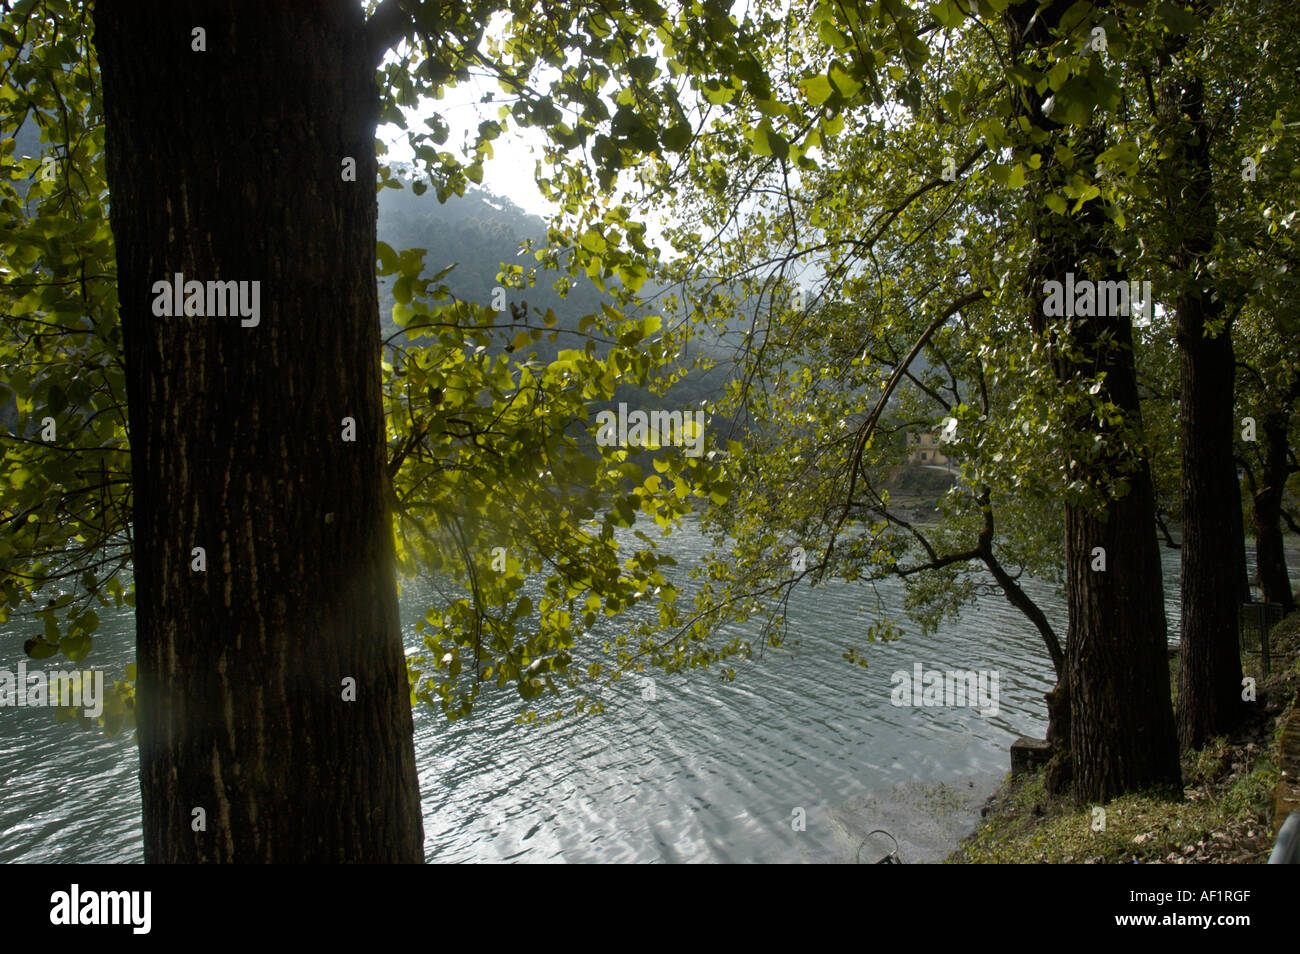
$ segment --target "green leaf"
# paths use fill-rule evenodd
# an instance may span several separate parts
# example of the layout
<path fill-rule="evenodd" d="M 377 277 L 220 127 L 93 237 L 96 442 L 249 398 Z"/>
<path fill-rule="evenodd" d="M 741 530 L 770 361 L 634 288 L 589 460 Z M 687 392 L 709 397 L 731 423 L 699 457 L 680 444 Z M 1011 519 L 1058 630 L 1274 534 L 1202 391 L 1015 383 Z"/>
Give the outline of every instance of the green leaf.
<path fill-rule="evenodd" d="M 59 650 L 58 645 L 49 643 L 42 638 L 28 639 L 24 644 L 24 651 L 30 658 L 38 660 L 48 658 L 56 654 Z"/>
<path fill-rule="evenodd" d="M 941 0 L 941 2 L 931 4 L 929 9 L 931 13 L 945 28 L 952 29 L 960 26 L 965 18 L 963 12 L 953 0 Z"/>
<path fill-rule="evenodd" d="M 620 279 L 627 288 L 635 293 L 642 287 L 647 279 L 647 272 L 644 266 L 637 264 L 621 265 L 617 267 L 616 272 Z"/>
<path fill-rule="evenodd" d="M 789 143 L 774 130 L 768 120 L 764 119 L 754 131 L 753 137 L 755 152 L 759 155 L 765 156 L 770 155 L 783 160 L 789 155 Z"/>
<path fill-rule="evenodd" d="M 1131 140 L 1125 140 L 1103 151 L 1097 158 L 1097 164 L 1113 166 L 1125 174 L 1131 174 L 1136 168 L 1139 156 L 1138 144 Z"/>
<path fill-rule="evenodd" d="M 828 75 L 830 79 L 845 98 L 850 98 L 856 95 L 862 88 L 862 84 L 851 76 L 836 63 L 832 65 Z"/>
<path fill-rule="evenodd" d="M 79 662 L 87 656 L 93 646 L 93 639 L 89 634 L 81 633 L 73 635 L 66 636 L 61 640 L 59 648 L 67 658 L 75 662 Z"/>
<path fill-rule="evenodd" d="M 665 129 L 661 136 L 661 142 L 666 149 L 672 152 L 681 152 L 689 145 L 693 138 L 694 131 L 690 123 L 684 119 Z"/>
<path fill-rule="evenodd" d="M 1184 4 L 1172 2 L 1162 2 L 1159 7 L 1157 13 L 1168 31 L 1175 35 L 1191 34 L 1197 29 L 1201 21 L 1199 17 L 1187 9 Z"/>
<path fill-rule="evenodd" d="M 835 90 L 828 76 L 822 75 L 816 75 L 806 79 L 801 85 L 801 89 L 810 104 L 814 106 L 819 106 L 832 96 Z"/>

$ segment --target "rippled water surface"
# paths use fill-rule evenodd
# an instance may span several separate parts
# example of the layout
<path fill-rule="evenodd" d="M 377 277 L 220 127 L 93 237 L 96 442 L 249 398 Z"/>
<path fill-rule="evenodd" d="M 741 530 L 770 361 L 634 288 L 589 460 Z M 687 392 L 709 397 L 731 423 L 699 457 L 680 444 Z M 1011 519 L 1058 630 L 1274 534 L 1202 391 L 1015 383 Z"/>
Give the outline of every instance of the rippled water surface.
<path fill-rule="evenodd" d="M 442 861 L 751 861 L 844 860 L 843 808 L 897 783 L 992 777 L 1007 771 L 1009 745 L 1017 735 L 1043 735 L 1043 694 L 1050 686 L 1050 662 L 1035 631 L 1003 598 L 987 598 L 929 639 L 914 634 L 889 645 L 867 645 L 863 633 L 876 607 L 874 592 L 857 584 L 797 589 L 789 604 L 789 634 L 801 644 L 737 664 L 735 682 L 724 683 L 712 672 L 655 677 L 651 701 L 646 685 L 629 679 L 618 692 L 605 690 L 606 714 L 539 726 L 518 726 L 519 698 L 503 691 L 485 695 L 472 718 L 453 724 L 421 705 L 414 715 L 428 859 Z M 4 709 L 0 711 L 0 862 L 119 862 L 140 860 L 138 761 L 130 734 L 110 740 L 53 720 L 50 709 Z M 891 673 L 919 662 L 928 668 L 999 671 L 999 712 L 987 718 L 970 709 L 892 707 Z M 132 616 L 105 612 L 91 662 L 115 674 L 133 655 Z M 407 647 L 420 646 L 412 622 L 423 614 L 422 586 L 407 584 L 401 597 Z M 704 551 L 702 539 L 688 527 L 667 543 L 683 570 Z M 1049 587 L 1027 584 L 1064 638 L 1064 608 Z M 10 626 L 0 635 L 1 665 L 15 670 L 21 651 L 20 633 Z M 1176 625 L 1178 553 L 1164 550 L 1170 621 Z M 854 643 L 868 651 L 865 670 L 841 658 Z M 793 830 L 795 808 L 807 814 L 806 832 Z M 883 586 L 878 592 L 896 608 L 897 591 Z"/>

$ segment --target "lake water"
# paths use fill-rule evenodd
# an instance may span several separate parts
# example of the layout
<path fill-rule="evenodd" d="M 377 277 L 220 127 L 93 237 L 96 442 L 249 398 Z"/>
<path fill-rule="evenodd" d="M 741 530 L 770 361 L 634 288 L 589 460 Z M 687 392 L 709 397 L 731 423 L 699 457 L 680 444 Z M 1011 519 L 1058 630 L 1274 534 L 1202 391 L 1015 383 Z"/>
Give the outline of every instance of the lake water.
<path fill-rule="evenodd" d="M 789 632 L 801 645 L 735 664 L 736 680 L 727 684 L 711 671 L 654 677 L 653 701 L 635 677 L 604 693 L 606 713 L 545 725 L 517 725 L 521 704 L 512 692 L 485 693 L 473 717 L 453 724 L 422 704 L 414 712 L 428 861 L 851 861 L 869 830 L 884 827 L 899 841 L 904 861 L 937 860 L 973 822 L 978 803 L 1009 769 L 1008 745 L 1019 735 L 1043 736 L 1045 724 L 1042 696 L 1051 686 L 1051 664 L 1035 630 L 1003 598 L 990 596 L 929 639 L 911 633 L 898 643 L 868 645 L 862 635 L 875 607 L 875 592 L 857 583 L 797 589 L 789 602 Z M 52 709 L 0 709 L 0 862 L 140 862 L 138 760 L 132 732 L 112 739 L 53 720 Z M 917 663 L 928 669 L 995 670 L 999 673 L 998 713 L 987 717 L 970 708 L 912 708 L 891 706 L 891 674 Z M 118 674 L 134 653 L 131 613 L 102 612 L 101 633 L 88 663 Z M 421 645 L 412 623 L 424 613 L 423 586 L 406 582 L 401 601 L 408 649 Z M 703 552 L 704 540 L 689 526 L 667 545 L 684 570 Z M 1027 585 L 1064 639 L 1065 607 L 1050 587 Z M 10 623 L 0 635 L 0 665 L 16 671 L 23 634 Z M 1162 549 L 1169 617 L 1176 626 L 1178 553 Z M 841 658 L 854 643 L 868 651 L 865 670 Z M 893 846 L 875 835 L 862 857 L 873 861 Z M 886 584 L 878 592 L 897 609 L 898 589 Z M 800 809 L 806 830 L 795 830 Z"/>

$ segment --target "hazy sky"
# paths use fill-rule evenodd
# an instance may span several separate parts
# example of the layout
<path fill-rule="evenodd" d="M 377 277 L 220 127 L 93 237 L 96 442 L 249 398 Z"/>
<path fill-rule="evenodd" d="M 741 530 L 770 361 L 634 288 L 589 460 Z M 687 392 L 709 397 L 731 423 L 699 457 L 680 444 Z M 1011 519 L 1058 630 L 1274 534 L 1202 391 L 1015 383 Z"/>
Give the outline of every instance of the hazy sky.
<path fill-rule="evenodd" d="M 526 212 L 549 218 L 554 209 L 543 199 L 535 184 L 535 161 L 542 156 L 543 132 L 530 128 L 521 130 L 512 126 L 493 143 L 494 156 L 484 166 L 483 187 L 495 194 L 507 197 Z M 481 122 L 499 119 L 498 110 L 502 102 L 509 102 L 495 80 L 487 81 L 476 77 L 448 92 L 442 100 L 427 100 L 424 109 L 402 110 L 413 128 L 424 128 L 424 119 L 432 112 L 441 112 L 451 131 L 444 148 L 459 154 L 467 138 L 471 145 Z M 379 126 L 378 135 L 389 147 L 388 159 L 410 163 L 414 158 L 406 140 L 406 132 L 391 124 Z M 497 102 L 481 103 L 481 99 L 488 90 L 496 94 Z"/>

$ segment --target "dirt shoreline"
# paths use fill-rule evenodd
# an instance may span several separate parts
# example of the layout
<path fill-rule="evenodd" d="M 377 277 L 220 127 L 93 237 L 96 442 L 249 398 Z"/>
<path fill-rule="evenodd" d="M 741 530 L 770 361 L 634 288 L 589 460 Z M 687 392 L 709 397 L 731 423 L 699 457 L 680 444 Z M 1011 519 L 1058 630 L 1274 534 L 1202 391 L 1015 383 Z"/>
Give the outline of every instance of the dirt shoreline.
<path fill-rule="evenodd" d="M 875 829 L 887 831 L 897 842 L 897 857 L 905 864 L 942 863 L 974 830 L 980 821 L 982 808 L 1003 784 L 1006 774 L 984 773 L 959 776 L 935 782 L 908 781 L 870 791 L 866 796 L 832 810 L 832 823 L 835 829 L 836 862 L 853 864 L 860 863 L 875 863 L 894 849 L 894 841 L 882 835 L 869 835 Z"/>

